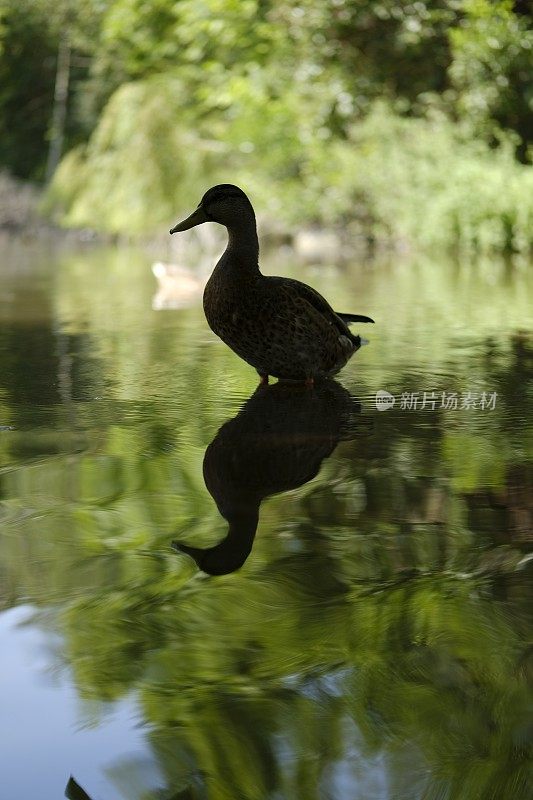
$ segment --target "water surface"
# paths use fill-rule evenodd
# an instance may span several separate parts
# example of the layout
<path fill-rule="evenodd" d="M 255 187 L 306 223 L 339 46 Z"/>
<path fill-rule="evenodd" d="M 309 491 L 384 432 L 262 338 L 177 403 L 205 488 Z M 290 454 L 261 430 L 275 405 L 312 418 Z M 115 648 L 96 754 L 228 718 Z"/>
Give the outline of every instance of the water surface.
<path fill-rule="evenodd" d="M 2 800 L 58 800 L 72 774 L 93 800 L 174 800 L 178 798 L 304 800 L 518 799 L 531 797 L 533 642 L 531 618 L 533 526 L 531 384 L 532 273 L 524 264 L 415 259 L 312 270 L 271 254 L 265 271 L 301 277 L 324 293 L 340 310 L 371 314 L 377 324 L 362 331 L 372 342 L 358 353 L 334 384 L 310 391 L 273 386 L 258 392 L 256 375 L 211 334 L 194 297 L 175 310 L 152 310 L 156 288 L 147 253 L 124 249 L 44 252 L 29 244 L 4 243 L 0 292 L 0 692 Z M 396 398 L 392 407 L 380 412 L 374 400 L 380 390 Z"/>

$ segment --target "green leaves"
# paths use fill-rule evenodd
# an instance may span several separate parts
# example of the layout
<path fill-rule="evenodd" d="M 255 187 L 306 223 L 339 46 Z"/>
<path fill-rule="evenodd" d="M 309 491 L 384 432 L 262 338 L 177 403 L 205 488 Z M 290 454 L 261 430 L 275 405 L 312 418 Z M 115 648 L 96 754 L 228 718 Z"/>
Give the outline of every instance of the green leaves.
<path fill-rule="evenodd" d="M 157 76 L 143 82 L 123 84 L 114 94 L 107 105 L 88 146 L 68 155 L 56 174 L 48 199 L 49 204 L 65 207 L 64 224 L 75 226 L 88 226 L 115 232 L 127 232 L 134 236 L 152 230 L 159 225 L 167 226 L 180 209 L 185 210 L 198 193 L 198 178 L 208 168 L 211 156 L 207 147 L 203 146 L 181 115 L 185 94 L 182 82 L 176 77 Z"/>
<path fill-rule="evenodd" d="M 453 85 L 458 92 L 457 107 L 462 116 L 472 124 L 477 132 L 483 135 L 496 135 L 499 128 L 516 131 L 519 153 L 523 160 L 527 155 L 527 146 L 533 139 L 533 91 L 531 87 L 531 71 L 533 67 L 533 31 L 530 18 L 513 13 L 513 3 L 508 0 L 493 2 L 486 0 L 471 0 L 465 3 L 466 16 L 462 25 L 450 30 L 453 58 L 449 70 Z"/>
<path fill-rule="evenodd" d="M 344 225 L 350 219 L 363 237 L 431 248 L 458 245 L 473 250 L 526 251 L 531 247 L 530 168 L 517 169 L 512 158 L 528 162 L 533 102 L 530 77 L 533 54 L 531 16 L 507 0 L 426 0 L 422 2 L 353 0 L 245 0 L 111 0 L 81 4 L 76 0 L 64 0 L 49 14 L 42 0 L 3 0 L 0 65 L 0 161 L 22 177 L 41 177 L 48 144 L 58 44 L 60 33 L 66 29 L 73 49 L 66 131 L 67 152 L 44 206 L 65 224 L 131 234 L 167 229 L 170 221 L 185 207 L 184 191 L 196 195 L 216 181 L 242 182 L 270 217 L 292 224 Z M 373 166 L 373 155 L 392 164 L 382 180 Z M 421 226 L 417 209 L 431 207 L 429 223 Z M 415 149 L 418 136 L 427 152 Z M 384 114 L 375 103 L 390 109 Z"/>

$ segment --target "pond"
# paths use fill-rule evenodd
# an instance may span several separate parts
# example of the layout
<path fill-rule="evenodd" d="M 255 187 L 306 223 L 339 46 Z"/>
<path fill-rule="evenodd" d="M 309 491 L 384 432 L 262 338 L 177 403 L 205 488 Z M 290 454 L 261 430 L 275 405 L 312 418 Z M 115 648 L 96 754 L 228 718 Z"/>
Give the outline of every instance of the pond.
<path fill-rule="evenodd" d="M 171 284 L 157 295 L 150 254 L 133 248 L 42 248 L 33 243 L 3 242 L 0 294 L 0 691 L 2 800 L 56 800 L 64 795 L 102 800 L 347 800 L 501 800 L 533 797 L 531 765 L 533 660 L 533 515 L 531 410 L 533 274 L 526 264 L 407 256 L 371 264 L 354 259 L 345 267 L 304 268 L 288 253 L 274 251 L 265 257 L 265 272 L 297 276 L 316 287 L 340 310 L 372 315 L 377 323 L 359 331 L 370 340 L 333 383 L 311 389 L 275 385 L 258 390 L 256 374 L 208 331 L 197 292 L 178 299 Z"/>

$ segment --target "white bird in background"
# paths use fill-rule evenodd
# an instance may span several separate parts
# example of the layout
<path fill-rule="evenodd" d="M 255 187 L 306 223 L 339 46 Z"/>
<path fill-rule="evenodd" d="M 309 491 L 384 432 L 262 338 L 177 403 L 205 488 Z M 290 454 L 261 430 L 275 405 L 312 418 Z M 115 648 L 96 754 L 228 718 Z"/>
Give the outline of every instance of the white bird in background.
<path fill-rule="evenodd" d="M 184 308 L 192 306 L 201 298 L 208 276 L 199 273 L 187 267 L 178 264 L 166 263 L 157 261 L 152 266 L 152 271 L 158 283 L 158 288 L 152 299 L 152 309 L 157 310 L 167 310 Z"/>

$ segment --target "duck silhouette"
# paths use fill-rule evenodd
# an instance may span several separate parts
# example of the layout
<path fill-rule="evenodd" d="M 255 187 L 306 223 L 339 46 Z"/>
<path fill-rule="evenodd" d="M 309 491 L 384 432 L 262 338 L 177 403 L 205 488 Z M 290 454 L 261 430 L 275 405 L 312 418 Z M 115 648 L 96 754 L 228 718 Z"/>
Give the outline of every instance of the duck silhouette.
<path fill-rule="evenodd" d="M 239 187 L 231 184 L 220 184 L 207 190 L 193 214 L 169 230 L 171 234 L 185 231 L 207 222 L 216 222 L 226 227 L 228 232 L 228 244 L 206 285 L 203 296 L 204 311 L 210 328 L 238 355 L 257 370 L 262 382 L 268 383 L 269 375 L 283 380 L 304 381 L 311 385 L 316 380 L 335 375 L 367 341 L 352 333 L 348 326 L 357 323 L 372 323 L 373 319 L 364 315 L 334 311 L 328 302 L 313 288 L 295 279 L 263 275 L 259 268 L 259 246 L 254 209 L 248 197 Z"/>
<path fill-rule="evenodd" d="M 267 497 L 302 486 L 316 476 L 324 459 L 331 455 L 340 440 L 351 438 L 354 426 L 354 416 L 360 412 L 361 406 L 342 386 L 333 381 L 317 383 L 314 391 L 309 392 L 299 386 L 282 383 L 260 386 L 242 407 L 237 415 L 223 425 L 207 448 L 203 463 L 203 473 L 206 486 L 220 513 L 229 523 L 228 535 L 218 544 L 210 548 L 199 548 L 178 542 L 172 543 L 175 549 L 192 557 L 201 570 L 211 575 L 228 574 L 242 567 L 251 551 L 257 529 L 261 502 Z"/>

